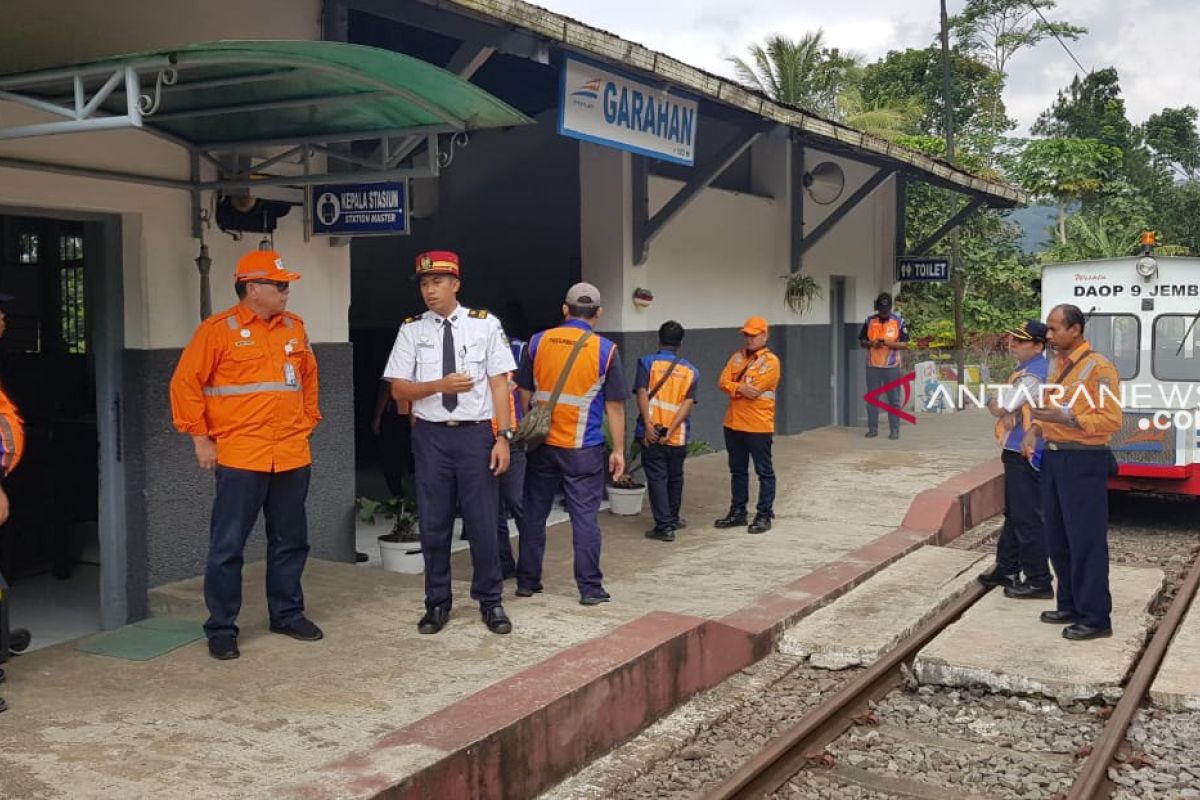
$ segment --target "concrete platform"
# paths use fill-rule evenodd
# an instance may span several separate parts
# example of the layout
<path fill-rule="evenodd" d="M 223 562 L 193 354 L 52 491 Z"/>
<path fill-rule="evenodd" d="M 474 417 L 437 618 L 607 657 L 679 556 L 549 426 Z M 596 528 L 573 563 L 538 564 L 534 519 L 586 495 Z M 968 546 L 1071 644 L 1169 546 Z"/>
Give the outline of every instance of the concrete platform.
<path fill-rule="evenodd" d="M 1200 710 L 1200 609 L 1194 597 L 1191 606 L 1170 644 L 1167 654 L 1151 687 L 1150 700 L 1154 706 L 1173 712 Z"/>
<path fill-rule="evenodd" d="M 304 588 L 310 614 L 328 633 L 321 643 L 302 643 L 266 632 L 261 563 L 247 566 L 240 661 L 215 662 L 199 642 L 149 662 L 130 662 L 81 653 L 65 643 L 14 659 L 1 693 L 11 706 L 0 718 L 0 798 L 202 796 L 207 798 L 366 797 L 483 798 L 532 796 L 687 699 L 768 653 L 786 626 L 842 594 L 902 555 L 931 542 L 943 541 L 1000 510 L 1001 474 L 987 413 L 964 413 L 924 419 L 899 442 L 864 440 L 860 429 L 822 429 L 775 442 L 780 488 L 775 529 L 763 537 L 710 527 L 727 507 L 728 477 L 723 453 L 689 461 L 684 504 L 691 525 L 673 545 L 644 539 L 651 518 L 603 516 L 605 583 L 615 602 L 592 608 L 580 606 L 572 578 L 569 527 L 551 529 L 543 593 L 527 600 L 505 596 L 516 630 L 506 638 L 487 633 L 469 599 L 469 554 L 454 555 L 456 605 L 450 625 L 438 636 L 420 636 L 414 626 L 422 611 L 422 578 L 351 565 L 311 562 Z M 155 614 L 204 619 L 199 578 L 153 590 Z M 846 499 L 863 496 L 868 482 L 873 504 Z"/>
<path fill-rule="evenodd" d="M 808 616 L 786 632 L 778 646 L 781 652 L 809 659 L 812 666 L 835 670 L 872 663 L 936 614 L 970 585 L 990 556 L 927 545 L 900 559 L 832 603 Z"/>
<path fill-rule="evenodd" d="M 1100 696 L 1112 700 L 1122 695 L 1122 684 L 1146 639 L 1152 621 L 1148 610 L 1164 586 L 1165 577 L 1161 570 L 1113 565 L 1110 569 L 1110 585 L 1113 601 L 1113 637 L 1083 642 L 1072 642 L 1061 638 L 1061 626 L 1041 623 L 1037 618 L 1040 611 L 1053 607 L 1053 601 L 1008 600 L 1000 589 L 994 589 L 918 654 L 913 670 L 919 682 L 962 687 L 983 684 L 996 691 L 1024 694 L 1040 694 L 1065 702 Z"/>

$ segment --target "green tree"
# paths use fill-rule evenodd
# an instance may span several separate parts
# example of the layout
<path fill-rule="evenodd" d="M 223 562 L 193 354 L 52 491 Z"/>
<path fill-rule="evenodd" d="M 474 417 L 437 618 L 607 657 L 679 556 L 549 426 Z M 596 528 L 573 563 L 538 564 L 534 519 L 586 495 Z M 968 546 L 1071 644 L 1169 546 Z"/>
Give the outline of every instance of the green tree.
<path fill-rule="evenodd" d="M 749 61 L 736 56 L 729 59 L 739 82 L 780 102 L 829 117 L 836 117 L 838 113 L 838 97 L 856 81 L 859 58 L 825 46 L 823 31 L 819 29 L 794 40 L 780 34 L 771 35 L 761 44 L 753 44 L 748 49 Z"/>
<path fill-rule="evenodd" d="M 1067 205 L 1085 195 L 1100 191 L 1114 176 L 1114 171 L 1121 161 L 1122 153 L 1120 149 L 1093 139 L 1055 138 L 1030 141 L 1016 160 L 1014 173 L 1021 184 L 1034 196 L 1054 198 L 1058 206 L 1058 244 L 1066 244 L 1068 240 L 1067 222 Z"/>
<path fill-rule="evenodd" d="M 1021 50 L 1033 47 L 1052 36 L 1062 39 L 1077 39 L 1088 31 L 1084 28 L 1063 22 L 1053 22 L 1045 19 L 1044 12 L 1054 9 L 1057 4 L 1055 0 L 968 0 L 963 11 L 951 20 L 951 27 L 961 47 L 993 70 L 1002 86 L 1006 80 L 1009 61 Z M 994 100 L 989 115 L 990 130 L 997 136 L 1009 127 L 1003 118 L 1002 107 L 998 100 Z"/>
<path fill-rule="evenodd" d="M 1198 111 L 1195 107 L 1186 106 L 1178 109 L 1165 108 L 1159 113 L 1150 116 L 1144 126 L 1145 139 L 1160 165 L 1175 171 L 1177 175 L 1188 181 L 1200 181 L 1200 132 L 1197 128 Z"/>

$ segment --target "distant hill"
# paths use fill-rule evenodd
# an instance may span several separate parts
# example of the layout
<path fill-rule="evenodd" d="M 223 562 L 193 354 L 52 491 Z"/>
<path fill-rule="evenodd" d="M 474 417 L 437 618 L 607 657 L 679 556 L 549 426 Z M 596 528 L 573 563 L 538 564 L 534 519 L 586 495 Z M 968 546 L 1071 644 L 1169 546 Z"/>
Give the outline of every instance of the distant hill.
<path fill-rule="evenodd" d="M 1024 253 L 1033 253 L 1043 250 L 1050 241 L 1052 235 L 1051 231 L 1057 220 L 1057 210 L 1055 206 L 1047 204 L 1039 204 L 1016 209 L 1007 215 L 1007 220 L 1017 224 L 1022 229 L 1021 248 Z"/>

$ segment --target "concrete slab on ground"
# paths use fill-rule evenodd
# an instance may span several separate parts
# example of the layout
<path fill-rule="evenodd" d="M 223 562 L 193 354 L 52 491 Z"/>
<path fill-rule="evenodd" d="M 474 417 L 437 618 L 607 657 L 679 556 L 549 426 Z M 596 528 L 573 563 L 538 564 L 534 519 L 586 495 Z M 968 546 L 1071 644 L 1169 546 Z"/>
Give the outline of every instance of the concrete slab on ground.
<path fill-rule="evenodd" d="M 834 670 L 861 665 L 869 665 L 927 621 L 972 583 L 986 555 L 927 545 L 899 560 L 834 602 L 800 621 L 785 634 L 778 648 L 783 653 L 808 658 L 813 666 Z"/>
<path fill-rule="evenodd" d="M 320 561 L 310 562 L 303 581 L 308 614 L 327 631 L 323 642 L 303 643 L 267 632 L 262 562 L 245 567 L 240 661 L 216 662 L 199 642 L 148 662 L 131 662 L 78 652 L 68 642 L 10 661 L 2 694 L 11 707 L 0 719 L 0 797 L 53 798 L 149 797 L 275 798 L 334 763 L 352 763 L 370 751 L 380 780 L 393 783 L 449 755 L 442 745 L 392 744 L 389 735 L 457 708 L 453 724 L 469 728 L 477 694 L 515 678 L 517 686 L 529 669 L 606 637 L 625 625 L 659 618 L 682 625 L 666 611 L 714 620 L 753 604 L 756 599 L 862 548 L 899 525 L 915 495 L 996 456 L 989 414 L 949 414 L 906 429 L 902 441 L 863 440 L 861 429 L 828 428 L 775 440 L 775 460 L 779 483 L 776 526 L 767 536 L 712 529 L 711 521 L 725 513 L 730 481 L 723 453 L 688 460 L 684 507 L 691 524 L 672 545 L 644 539 L 652 523 L 648 511 L 634 518 L 602 514 L 604 580 L 615 602 L 591 608 L 580 606 L 572 575 L 570 527 L 562 524 L 550 530 L 543 593 L 522 601 L 507 583 L 505 602 L 515 627 L 510 637 L 488 634 L 469 598 L 469 553 L 453 555 L 455 614 L 441 635 L 420 636 L 415 625 L 423 610 L 423 577 Z M 203 621 L 202 579 L 195 578 L 151 590 L 154 614 Z M 513 688 L 510 699 L 490 697 L 515 717 L 528 713 L 528 690 Z M 871 503 L 846 501 L 869 483 Z M 350 789 L 338 797 L 370 796 Z M 580 727 L 593 715 L 579 714 Z"/>
<path fill-rule="evenodd" d="M 1152 620 L 1148 610 L 1164 586 L 1165 576 L 1161 570 L 1114 565 L 1110 567 L 1110 586 L 1113 602 L 1113 637 L 1081 642 L 1068 641 L 1061 636 L 1062 626 L 1040 623 L 1039 612 L 1053 607 L 1053 601 L 1042 602 L 1007 599 L 999 587 L 991 591 L 919 653 L 913 667 L 919 682 L 962 687 L 984 684 L 993 690 L 1021 694 L 1041 694 L 1064 702 L 1101 696 L 1113 700 L 1122 694 L 1121 684 L 1134 663 L 1147 636 Z"/>
<path fill-rule="evenodd" d="M 1173 712 L 1200 710 L 1200 607 L 1194 597 L 1191 606 L 1170 644 L 1168 651 L 1150 690 L 1150 701 L 1154 706 Z"/>

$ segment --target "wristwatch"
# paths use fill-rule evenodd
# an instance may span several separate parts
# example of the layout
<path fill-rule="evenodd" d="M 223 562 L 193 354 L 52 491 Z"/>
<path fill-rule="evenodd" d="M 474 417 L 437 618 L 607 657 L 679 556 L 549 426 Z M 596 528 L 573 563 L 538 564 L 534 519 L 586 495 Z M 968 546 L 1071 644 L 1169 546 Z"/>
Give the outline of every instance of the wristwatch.
<path fill-rule="evenodd" d="M 511 444 L 515 438 L 515 429 L 509 429 L 499 430 L 498 438 L 503 438 Z"/>

